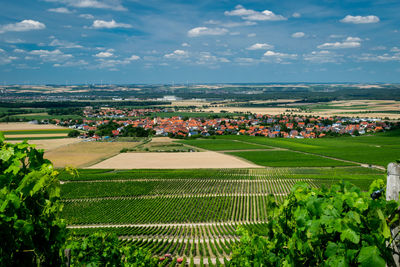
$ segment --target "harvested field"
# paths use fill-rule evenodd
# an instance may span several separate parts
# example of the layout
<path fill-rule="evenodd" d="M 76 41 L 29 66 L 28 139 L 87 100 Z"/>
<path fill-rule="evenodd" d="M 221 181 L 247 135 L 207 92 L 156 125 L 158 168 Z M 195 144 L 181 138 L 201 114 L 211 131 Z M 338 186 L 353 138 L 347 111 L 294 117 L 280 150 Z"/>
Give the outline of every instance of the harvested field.
<path fill-rule="evenodd" d="M 63 146 L 75 143 L 80 142 L 80 140 L 76 138 L 66 138 L 64 139 L 51 139 L 31 140 L 27 142 L 30 144 L 35 144 L 37 149 L 43 149 L 46 151 L 52 150 Z M 11 140 L 13 141 L 8 141 L 6 142 L 13 143 L 19 143 L 22 141 L 18 140 Z"/>
<path fill-rule="evenodd" d="M 51 124 L 31 124 L 27 122 L 22 122 L 20 123 L 0 123 L 0 131 L 8 131 L 27 130 L 35 130 L 54 129 L 68 129 L 63 127 L 62 127 Z"/>
<path fill-rule="evenodd" d="M 174 169 L 219 168 L 259 168 L 260 166 L 244 161 L 235 157 L 214 152 L 197 152 L 195 153 L 126 153 L 120 154 L 109 159 L 89 167 L 95 169 Z"/>
<path fill-rule="evenodd" d="M 113 156 L 119 153 L 121 149 L 126 148 L 132 148 L 139 144 L 138 142 L 80 142 L 60 147 L 45 153 L 45 158 L 51 160 L 54 166 L 57 167 L 73 166 L 74 167 L 84 167 L 89 166 L 96 163 Z"/>
<path fill-rule="evenodd" d="M 39 134 L 9 134 L 5 133 L 5 138 L 24 138 L 29 139 L 31 137 L 58 137 L 62 136 L 67 137 L 68 134 L 66 133 L 51 133 L 45 134 L 47 133 Z"/>

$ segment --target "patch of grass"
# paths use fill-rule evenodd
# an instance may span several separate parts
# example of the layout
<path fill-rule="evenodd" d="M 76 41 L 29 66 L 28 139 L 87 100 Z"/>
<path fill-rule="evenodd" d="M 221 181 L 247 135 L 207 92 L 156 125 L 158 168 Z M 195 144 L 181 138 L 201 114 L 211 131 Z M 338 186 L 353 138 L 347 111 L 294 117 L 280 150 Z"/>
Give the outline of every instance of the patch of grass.
<path fill-rule="evenodd" d="M 222 136 L 216 138 L 225 139 L 233 139 L 240 140 L 257 144 L 261 144 L 270 146 L 311 153 L 343 159 L 362 163 L 378 165 L 386 167 L 388 163 L 392 162 L 399 158 L 400 152 L 400 138 L 398 138 L 399 132 L 397 131 L 392 131 L 386 133 L 369 136 L 349 137 L 332 138 L 310 139 L 294 139 L 272 138 L 245 136 Z"/>
<path fill-rule="evenodd" d="M 227 153 L 236 156 L 241 157 L 254 163 L 262 166 L 279 167 L 308 167 L 343 166 L 350 166 L 355 164 L 334 160 L 312 155 L 305 154 L 289 151 L 248 151 L 244 152 L 230 152 Z"/>
<path fill-rule="evenodd" d="M 197 139 L 195 140 L 188 140 L 178 141 L 181 143 L 205 149 L 214 151 L 233 150 L 259 149 L 268 149 L 268 147 L 260 145 L 254 144 L 250 144 L 241 142 L 237 142 L 233 140 L 211 139 Z"/>

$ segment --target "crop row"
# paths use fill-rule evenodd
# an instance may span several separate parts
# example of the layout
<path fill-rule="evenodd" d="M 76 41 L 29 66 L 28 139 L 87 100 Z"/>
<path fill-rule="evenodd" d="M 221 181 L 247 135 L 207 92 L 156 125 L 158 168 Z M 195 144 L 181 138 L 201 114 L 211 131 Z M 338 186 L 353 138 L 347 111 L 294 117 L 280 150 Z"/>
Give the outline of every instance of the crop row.
<path fill-rule="evenodd" d="M 288 193 L 290 188 L 296 183 L 304 180 L 298 179 L 268 179 L 246 180 L 236 180 L 186 179 L 166 180 L 129 181 L 99 182 L 74 182 L 62 184 L 61 189 L 61 194 L 64 199 L 90 198 L 107 197 L 140 196 L 191 195 L 218 194 L 251 193 L 276 194 Z M 311 186 L 317 186 L 318 181 L 310 180 L 306 180 Z"/>
<path fill-rule="evenodd" d="M 267 200 L 267 195 L 248 195 L 219 196 L 197 197 L 173 197 L 167 198 L 163 197 L 151 198 L 127 199 L 103 199 L 96 201 L 81 201 L 65 202 L 62 216 L 66 219 L 68 224 L 135 224 L 168 223 L 212 222 L 222 222 L 265 221 L 267 216 L 266 204 Z M 276 195 L 279 200 L 283 199 L 284 195 Z"/>

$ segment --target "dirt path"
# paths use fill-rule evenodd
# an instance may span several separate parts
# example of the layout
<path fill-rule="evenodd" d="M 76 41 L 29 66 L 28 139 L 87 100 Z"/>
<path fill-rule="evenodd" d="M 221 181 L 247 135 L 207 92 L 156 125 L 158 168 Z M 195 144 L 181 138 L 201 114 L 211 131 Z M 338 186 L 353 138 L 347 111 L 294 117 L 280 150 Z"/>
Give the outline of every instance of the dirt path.
<path fill-rule="evenodd" d="M 226 222 L 211 222 L 189 223 L 176 223 L 144 224 L 91 224 L 83 225 L 85 224 L 75 225 L 67 225 L 67 228 L 72 229 L 80 229 L 101 228 L 105 228 L 116 227 L 114 228 L 123 227 L 167 227 L 172 226 L 176 227 L 183 226 L 185 227 L 190 226 L 192 227 L 197 226 L 203 226 L 226 225 L 231 225 L 250 224 L 265 223 L 265 221 L 230 221 Z"/>
<path fill-rule="evenodd" d="M 143 199 L 166 198 L 178 198 L 185 197 L 193 198 L 200 197 L 208 197 L 231 196 L 267 196 L 271 194 L 275 196 L 285 196 L 289 194 L 285 193 L 277 193 L 270 192 L 266 193 L 220 193 L 206 194 L 208 193 L 200 194 L 175 194 L 157 195 L 153 195 L 131 196 L 126 196 L 104 197 L 90 198 L 68 199 L 63 199 L 62 202 L 92 202 L 106 200 L 120 200 L 139 199 Z M 247 200 L 247 209 L 249 209 L 249 200 Z"/>

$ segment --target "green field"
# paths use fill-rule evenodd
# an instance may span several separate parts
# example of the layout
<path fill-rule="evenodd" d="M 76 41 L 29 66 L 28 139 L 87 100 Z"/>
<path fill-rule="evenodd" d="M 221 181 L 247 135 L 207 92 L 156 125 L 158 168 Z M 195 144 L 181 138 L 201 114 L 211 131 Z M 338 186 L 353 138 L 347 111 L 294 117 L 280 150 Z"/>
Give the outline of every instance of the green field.
<path fill-rule="evenodd" d="M 352 161 L 368 164 L 372 164 L 386 167 L 388 163 L 392 162 L 400 158 L 400 144 L 399 131 L 395 131 L 384 134 L 370 136 L 348 137 L 332 138 L 310 139 L 294 139 L 272 138 L 245 136 L 218 136 L 217 139 L 236 140 L 248 142 L 255 144 L 260 144 L 275 147 L 283 148 L 295 151 L 300 151 Z"/>
<path fill-rule="evenodd" d="M 195 140 L 190 140 L 178 141 L 181 143 L 189 145 L 194 146 L 208 150 L 216 151 L 233 150 L 237 150 L 258 149 L 268 149 L 269 147 L 263 145 L 251 144 L 240 142 L 235 142 L 231 140 L 213 139 L 197 139 Z"/>
<path fill-rule="evenodd" d="M 1 131 L 6 135 L 25 135 L 42 134 L 55 134 L 64 133 L 68 133 L 72 130 L 70 129 L 43 129 L 39 130 L 19 130 L 5 131 Z"/>
<path fill-rule="evenodd" d="M 349 166 L 356 165 L 351 163 L 340 161 L 330 159 L 312 155 L 289 151 L 248 151 L 244 152 L 229 152 L 228 154 L 240 157 L 259 165 L 263 166 L 274 167 L 319 167 L 342 166 Z"/>

